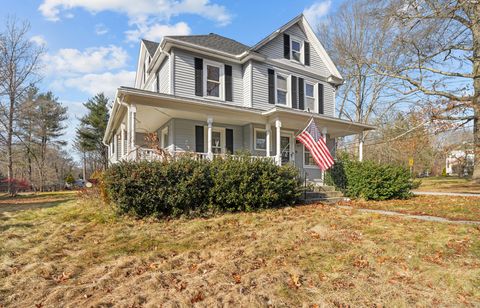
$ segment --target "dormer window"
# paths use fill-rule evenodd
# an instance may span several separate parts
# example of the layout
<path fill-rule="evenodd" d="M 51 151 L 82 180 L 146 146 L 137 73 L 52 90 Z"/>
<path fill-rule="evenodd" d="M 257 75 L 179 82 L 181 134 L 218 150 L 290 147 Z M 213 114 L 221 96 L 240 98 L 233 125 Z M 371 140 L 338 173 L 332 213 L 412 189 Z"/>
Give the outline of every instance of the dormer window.
<path fill-rule="evenodd" d="M 291 40 L 291 59 L 296 60 L 294 61 L 302 62 L 301 59 L 302 51 L 301 53 L 301 48 L 302 44 L 300 41 L 293 38 Z"/>

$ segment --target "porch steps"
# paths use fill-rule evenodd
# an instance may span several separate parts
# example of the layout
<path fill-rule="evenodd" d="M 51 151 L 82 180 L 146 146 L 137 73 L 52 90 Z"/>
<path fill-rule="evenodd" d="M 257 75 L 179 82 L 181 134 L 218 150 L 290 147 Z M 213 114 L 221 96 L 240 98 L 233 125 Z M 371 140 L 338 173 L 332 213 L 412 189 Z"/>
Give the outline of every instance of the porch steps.
<path fill-rule="evenodd" d="M 344 200 L 343 193 L 334 189 L 336 188 L 332 186 L 318 185 L 316 182 L 313 186 L 313 188 L 311 184 L 307 189 L 307 190 L 303 195 L 304 203 L 308 204 L 313 203 L 319 202 L 330 203 L 335 203 Z"/>

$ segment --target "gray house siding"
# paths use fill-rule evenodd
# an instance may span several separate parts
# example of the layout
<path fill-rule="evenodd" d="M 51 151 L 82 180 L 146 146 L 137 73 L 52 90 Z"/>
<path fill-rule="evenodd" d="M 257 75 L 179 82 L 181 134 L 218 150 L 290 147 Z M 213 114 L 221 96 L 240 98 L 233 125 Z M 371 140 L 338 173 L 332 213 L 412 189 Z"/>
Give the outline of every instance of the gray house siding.
<path fill-rule="evenodd" d="M 264 55 L 268 58 L 299 69 L 305 69 L 324 77 L 328 77 L 330 73 L 325 64 L 321 59 L 320 56 L 313 46 L 313 44 L 310 44 L 311 56 L 311 61 L 310 66 L 306 66 L 293 60 L 285 59 L 283 53 L 283 35 L 277 35 L 274 39 L 263 46 L 259 50 L 259 52 Z M 303 30 L 296 24 L 286 30 L 285 33 L 291 35 L 295 36 L 303 40 L 310 41 L 307 37 Z"/>
<path fill-rule="evenodd" d="M 194 58 L 197 57 L 214 61 L 232 66 L 233 101 L 222 101 L 226 104 L 243 105 L 243 97 L 244 95 L 243 88 L 242 67 L 238 64 L 230 63 L 212 58 L 208 58 L 202 55 L 196 55 L 187 51 L 175 49 L 174 55 L 175 53 L 174 76 L 175 76 L 174 89 L 175 95 L 180 96 L 199 99 L 201 97 L 195 96 L 195 81 Z"/>
<path fill-rule="evenodd" d="M 252 82 L 252 61 L 249 61 L 243 65 L 243 96 L 244 106 L 247 107 L 252 107 L 252 86 L 251 88 Z"/>
<path fill-rule="evenodd" d="M 166 57 L 160 66 L 159 71 L 159 92 L 162 93 L 167 93 L 167 95 L 170 91 L 170 84 L 169 63 L 169 59 L 167 58 Z"/>

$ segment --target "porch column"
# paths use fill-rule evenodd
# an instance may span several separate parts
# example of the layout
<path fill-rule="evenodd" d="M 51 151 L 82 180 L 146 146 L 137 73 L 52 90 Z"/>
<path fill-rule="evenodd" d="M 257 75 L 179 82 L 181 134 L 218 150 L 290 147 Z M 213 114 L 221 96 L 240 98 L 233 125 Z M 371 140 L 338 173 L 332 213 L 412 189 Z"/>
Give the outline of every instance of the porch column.
<path fill-rule="evenodd" d="M 126 158 L 128 161 L 130 157 L 131 145 L 131 113 L 130 106 L 127 107 L 127 112 L 126 117 L 127 115 L 127 119 L 126 134 L 127 132 L 126 141 Z"/>
<path fill-rule="evenodd" d="M 122 160 L 125 154 L 125 126 L 122 122 L 121 127 L 121 144 L 120 157 Z"/>
<path fill-rule="evenodd" d="M 281 166 L 281 125 L 282 125 L 280 120 L 278 118 L 275 122 L 276 132 L 276 162 L 278 166 Z"/>
<path fill-rule="evenodd" d="M 212 144 L 212 135 L 213 119 L 212 117 L 208 117 L 207 122 L 208 126 L 207 131 L 207 155 L 209 159 L 213 159 Z"/>
<path fill-rule="evenodd" d="M 266 156 L 269 157 L 270 157 L 271 153 L 271 125 L 272 124 L 268 123 L 266 125 Z"/>
<path fill-rule="evenodd" d="M 360 135 L 359 133 L 359 142 L 358 155 L 358 159 L 360 162 L 363 161 L 363 142 L 364 144 L 363 131 Z"/>
<path fill-rule="evenodd" d="M 132 159 L 135 160 L 137 152 L 136 153 L 135 141 L 136 121 L 136 106 L 137 105 L 133 104 L 130 106 L 131 122 L 130 120 L 131 127 L 130 131 L 131 133 L 131 137 L 130 139 L 131 143 Z"/>

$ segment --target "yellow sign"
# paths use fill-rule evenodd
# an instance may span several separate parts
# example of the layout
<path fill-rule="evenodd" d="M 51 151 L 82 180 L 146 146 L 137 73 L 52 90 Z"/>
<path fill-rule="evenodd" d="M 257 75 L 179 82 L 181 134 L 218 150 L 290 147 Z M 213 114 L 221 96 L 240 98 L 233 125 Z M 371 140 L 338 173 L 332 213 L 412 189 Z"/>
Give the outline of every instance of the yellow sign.
<path fill-rule="evenodd" d="M 409 165 L 411 168 L 414 164 L 414 159 L 413 158 L 409 158 Z"/>

